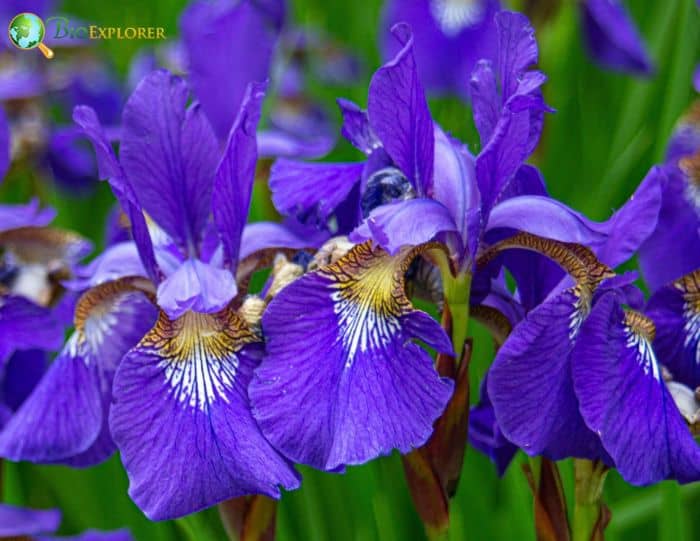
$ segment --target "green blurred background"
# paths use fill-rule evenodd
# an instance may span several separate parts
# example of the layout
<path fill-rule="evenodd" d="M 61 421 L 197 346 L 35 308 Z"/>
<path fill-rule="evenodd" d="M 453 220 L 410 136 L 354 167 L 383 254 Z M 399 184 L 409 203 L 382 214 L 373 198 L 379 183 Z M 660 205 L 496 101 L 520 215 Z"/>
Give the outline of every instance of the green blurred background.
<path fill-rule="evenodd" d="M 629 196 L 651 165 L 661 160 L 672 128 L 693 97 L 690 80 L 700 52 L 700 16 L 694 0 L 632 0 L 626 1 L 648 44 L 658 70 L 653 78 L 643 81 L 601 70 L 592 64 L 582 47 L 576 3 L 566 0 L 556 18 L 538 28 L 540 66 L 550 78 L 545 86 L 546 99 L 558 111 L 547 118 L 544 136 L 532 161 L 542 169 L 552 195 L 596 219 L 604 219 Z M 278 540 L 420 540 L 426 538 L 409 497 L 398 454 L 363 466 L 349 468 L 345 475 L 324 474 L 301 467 L 304 478 L 301 490 L 284 495 L 278 509 Z M 127 526 L 140 541 L 180 539 L 202 541 L 226 539 L 214 509 L 173 522 L 149 523 L 127 496 L 126 478 L 117 455 L 108 462 L 88 470 L 21 464 L 5 464 L 5 501 L 33 507 L 60 507 L 64 514 L 61 533 L 76 533 L 88 527 L 106 529 Z M 534 539 L 531 498 L 520 465 L 526 458 L 519 456 L 501 480 L 486 457 L 468 449 L 457 495 L 451 505 L 452 528 L 449 539 Z M 700 484 L 682 487 L 670 482 L 647 488 L 629 488 L 614 471 L 608 478 L 604 499 L 612 510 L 613 520 L 607 531 L 609 540 L 700 540 L 700 521 L 695 519 L 700 503 Z M 359 56 L 366 70 L 354 86 L 329 88 L 313 83 L 310 91 L 336 114 L 333 99 L 339 95 L 365 104 L 367 84 L 379 61 L 376 40 L 381 0 L 290 0 L 294 23 L 321 29 Z M 177 36 L 178 18 L 186 0 L 123 0 L 116 2 L 66 0 L 62 11 L 96 24 L 114 26 L 164 26 L 168 36 Z M 113 201 L 107 185 L 101 184 L 94 194 L 77 198 L 42 186 L 41 199 L 59 209 L 59 225 L 76 229 L 101 244 L 106 213 Z M 469 109 L 456 99 L 430 100 L 435 120 L 479 151 Z M 478 394 L 478 385 L 492 357 L 491 340 L 482 328 L 472 325 L 475 349 L 472 370 L 472 402 Z M 99 45 L 123 76 L 140 44 L 135 41 L 111 41 Z M 4 202 L 29 195 L 37 185 L 29 171 L 15 171 L 0 193 Z M 269 217 L 269 203 L 263 200 L 265 190 L 257 190 L 252 212 L 253 220 Z M 358 154 L 342 141 L 328 159 L 359 159 Z M 560 463 L 567 496 L 573 496 L 572 463 Z"/>

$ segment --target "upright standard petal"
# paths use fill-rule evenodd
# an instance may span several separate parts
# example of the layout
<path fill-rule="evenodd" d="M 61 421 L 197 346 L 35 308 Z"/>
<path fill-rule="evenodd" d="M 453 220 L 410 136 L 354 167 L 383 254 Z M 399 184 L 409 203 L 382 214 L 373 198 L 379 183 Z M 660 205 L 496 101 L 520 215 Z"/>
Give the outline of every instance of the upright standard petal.
<path fill-rule="evenodd" d="M 410 180 L 419 196 L 429 196 L 432 192 L 434 156 L 434 132 L 433 123 L 423 89 L 419 79 L 413 54 L 413 38 L 407 24 L 397 24 L 392 31 L 403 47 L 394 59 L 375 72 L 370 83 L 368 99 L 368 112 L 371 128 L 383 144 L 384 148 L 395 164 Z"/>
<path fill-rule="evenodd" d="M 326 470 L 336 470 L 345 465 L 363 463 L 398 448 L 402 453 L 423 444 L 431 434 L 433 423 L 443 410 L 451 394 L 453 381 L 439 377 L 428 354 L 412 341 L 421 340 L 439 351 L 451 352 L 449 340 L 438 324 L 427 315 L 413 309 L 404 291 L 404 273 L 420 249 L 405 251 L 395 258 L 365 242 L 355 247 L 336 262 L 304 276 L 283 289 L 270 304 L 263 317 L 262 325 L 266 340 L 266 354 L 249 388 L 255 418 L 268 440 L 291 460 Z M 303 314 L 298 311 L 301 304 L 306 307 Z"/>
<path fill-rule="evenodd" d="M 110 415 L 110 426 L 130 480 L 129 494 L 151 520 L 162 520 L 189 514 L 233 497 L 250 494 L 262 494 L 275 498 L 280 496 L 279 485 L 291 490 L 299 485 L 298 477 L 288 464 L 263 437 L 250 412 L 247 389 L 261 352 L 259 340 L 236 313 L 226 309 L 216 314 L 187 313 L 172 322 L 163 312 L 154 328 L 123 359 L 114 381 L 114 401 Z"/>
<path fill-rule="evenodd" d="M 218 144 L 211 129 L 196 105 L 186 110 L 188 91 L 185 81 L 164 71 L 156 71 L 142 80 L 124 107 L 120 159 L 128 181 L 133 187 L 140 205 L 154 220 L 161 227 L 189 253 L 194 250 L 200 238 L 202 227 L 209 215 L 211 194 Z"/>
<path fill-rule="evenodd" d="M 516 12 L 502 11 L 495 16 L 498 33 L 498 63 L 503 102 L 515 94 L 522 81 L 522 74 L 531 66 L 538 63 L 538 48 L 535 36 L 534 29 L 525 15 Z"/>
<path fill-rule="evenodd" d="M 449 211 L 460 235 L 463 248 L 469 250 L 462 256 L 466 260 L 475 256 L 481 230 L 480 196 L 477 183 L 473 157 L 465 146 L 445 133 L 442 129 L 435 125 L 435 156 L 433 198 L 444 205 Z"/>
<path fill-rule="evenodd" d="M 158 283 L 161 278 L 161 272 L 156 261 L 153 247 L 145 217 L 140 206 L 132 185 L 128 181 L 109 141 L 100 123 L 94 110 L 85 106 L 79 106 L 74 109 L 73 119 L 81 128 L 93 145 L 97 157 L 98 173 L 101 179 L 108 179 L 116 197 L 127 216 L 131 225 L 131 231 L 145 269 L 153 282 Z"/>
<path fill-rule="evenodd" d="M 156 309 L 144 294 L 150 288 L 143 279 L 124 279 L 119 281 L 107 283 L 90 290 L 82 296 L 76 308 L 75 331 L 40 383 L 9 422 L 0 436 L 0 455 L 13 460 L 27 460 L 37 462 L 60 462 L 82 467 L 100 462 L 113 453 L 114 447 L 106 425 L 111 396 L 112 379 L 122 356 L 142 337 L 155 321 Z"/>
<path fill-rule="evenodd" d="M 529 154 L 530 117 L 528 111 L 515 112 L 506 110 L 502 113 L 491 137 L 477 157 L 475 167 L 479 190 L 481 195 L 483 220 L 487 220 L 488 214 L 495 204 L 501 199 L 509 184 Z"/>
<path fill-rule="evenodd" d="M 343 120 L 341 131 L 342 135 L 357 149 L 368 155 L 375 149 L 380 147 L 381 143 L 372 131 L 367 113 L 354 103 L 348 100 L 338 98 L 337 102 L 342 114 Z"/>
<path fill-rule="evenodd" d="M 310 163 L 281 159 L 276 161 L 271 170 L 269 183 L 275 208 L 281 213 L 295 217 L 304 223 L 324 225 L 335 210 L 347 197 L 350 192 L 361 179 L 364 163 L 343 163 L 339 164 L 317 163 Z"/>
<path fill-rule="evenodd" d="M 700 269 L 691 273 L 658 290 L 650 299 L 645 311 L 647 316 L 655 322 L 656 334 L 653 344 L 655 350 L 665 367 L 669 369 L 674 380 L 681 382 L 693 390 L 700 385 Z"/>
<path fill-rule="evenodd" d="M 222 141 L 226 139 L 242 104 L 247 86 L 252 82 L 266 80 L 269 76 L 272 57 L 278 34 L 278 26 L 281 22 L 278 10 L 265 10 L 260 2 L 249 0 L 234 2 L 230 0 L 220 0 L 209 2 L 198 0 L 190 5 L 181 18 L 181 27 L 188 58 L 190 83 L 218 137 Z M 274 0 L 271 4 L 283 4 L 278 0 Z"/>
<path fill-rule="evenodd" d="M 528 137 L 525 146 L 529 156 L 537 143 L 542 127 L 544 111 L 552 111 L 544 102 L 540 89 L 546 78 L 540 71 L 526 71 L 538 61 L 538 50 L 533 27 L 523 14 L 506 11 L 500 11 L 495 16 L 498 38 L 497 54 L 493 60 L 483 60 L 478 63 L 471 74 L 470 87 L 473 105 L 475 122 L 479 132 L 482 146 L 485 147 L 496 131 L 499 122 L 506 111 L 515 112 L 528 111 L 529 123 Z"/>
<path fill-rule="evenodd" d="M 606 293 L 596 304 L 582 328 L 573 365 L 574 383 L 582 414 L 587 424 L 600 438 L 623 478 L 633 484 L 648 484 L 671 478 L 684 482 L 700 480 L 700 450 L 663 379 L 661 369 L 651 344 L 654 332 L 654 324 L 639 313 L 623 311 L 620 301 L 614 293 Z"/>
<path fill-rule="evenodd" d="M 251 83 L 248 87 L 235 122 L 231 129 L 224 154 L 216 170 L 212 211 L 215 223 L 222 240 L 226 261 L 231 269 L 235 269 L 239 258 L 241 237 L 248 215 L 252 194 L 257 156 L 256 131 L 260 117 L 262 104 L 266 88 L 266 83 Z"/>
<path fill-rule="evenodd" d="M 599 63 L 608 68 L 639 75 L 650 75 L 654 70 L 644 43 L 639 33 L 627 11 L 619 0 L 584 0 L 580 5 L 585 41 L 587 47 L 592 57 Z"/>
<path fill-rule="evenodd" d="M 695 180 L 676 166 L 663 166 L 652 169 L 661 181 L 662 201 L 656 228 L 639 249 L 639 263 L 646 282 L 650 289 L 654 291 L 685 275 L 700 267 L 700 206 L 692 198 L 694 183 L 700 184 L 700 180 Z M 693 159 L 700 164 L 700 153 Z"/>

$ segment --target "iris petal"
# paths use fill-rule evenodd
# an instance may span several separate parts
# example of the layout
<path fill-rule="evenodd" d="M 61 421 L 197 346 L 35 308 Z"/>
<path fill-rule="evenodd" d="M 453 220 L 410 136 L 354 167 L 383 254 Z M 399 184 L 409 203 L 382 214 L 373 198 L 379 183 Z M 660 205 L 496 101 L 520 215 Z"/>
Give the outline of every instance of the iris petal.
<path fill-rule="evenodd" d="M 267 354 L 259 368 L 249 390 L 256 418 L 265 436 L 290 459 L 327 470 L 334 470 L 344 465 L 362 463 L 397 448 L 404 453 L 424 443 L 431 434 L 433 422 L 443 410 L 451 394 L 453 382 L 438 376 L 427 353 L 412 341 L 419 339 L 441 350 L 451 349 L 448 339 L 438 324 L 426 315 L 413 309 L 403 290 L 403 276 L 417 250 L 405 251 L 396 258 L 366 243 L 356 246 L 336 262 L 304 276 L 282 290 L 269 306 L 263 318 Z M 298 311 L 301 305 L 306 306 L 303 315 Z"/>
<path fill-rule="evenodd" d="M 138 280 L 125 280 L 107 283 L 87 292 L 80 300 L 76 308 L 76 330 L 39 384 L 8 423 L 0 437 L 0 455 L 15 460 L 29 460 L 37 462 L 60 462 L 78 466 L 88 466 L 104 460 L 115 450 L 107 428 L 107 415 L 111 397 L 111 387 L 113 375 L 122 357 L 143 335 L 155 319 L 155 309 L 142 292 Z"/>
<path fill-rule="evenodd" d="M 187 313 L 173 321 L 162 312 L 157 323 L 141 342 L 128 353 L 117 372 L 114 383 L 114 401 L 110 415 L 110 427 L 130 479 L 129 494 L 150 519 L 159 520 L 185 515 L 230 498 L 247 494 L 264 494 L 271 497 L 280 497 L 279 484 L 289 489 L 298 487 L 298 478 L 289 465 L 262 436 L 251 414 L 246 390 L 260 356 L 260 343 L 237 314 L 226 309 L 216 314 Z"/>
<path fill-rule="evenodd" d="M 657 329 L 654 347 L 664 364 L 670 371 L 675 381 L 679 381 L 693 389 L 700 386 L 700 269 L 657 291 L 649 301 L 646 312 L 654 321 Z"/>
<path fill-rule="evenodd" d="M 418 75 L 413 53 L 413 37 L 408 25 L 399 23 L 392 28 L 392 33 L 403 46 L 394 59 L 386 64 L 375 73 L 370 83 L 368 99 L 368 112 L 371 128 L 383 144 L 386 151 L 396 165 L 409 178 L 419 196 L 426 196 L 432 192 L 434 151 L 433 122 Z"/>
<path fill-rule="evenodd" d="M 631 484 L 648 484 L 672 477 L 681 482 L 690 482 L 700 478 L 700 450 L 661 377 L 660 367 L 651 345 L 653 326 L 650 320 L 639 314 L 625 314 L 619 300 L 614 293 L 607 293 L 599 300 L 582 328 L 573 365 L 574 383 L 582 414 L 588 426 L 597 433 L 621 475 Z"/>
<path fill-rule="evenodd" d="M 488 383 L 488 394 L 493 405 L 496 420 L 506 438 L 521 447 L 527 453 L 533 455 L 542 454 L 554 460 L 572 456 L 595 459 L 604 455 L 595 435 L 585 425 L 579 413 L 571 376 L 570 359 L 580 326 L 587 313 L 586 299 L 575 289 L 568 289 L 546 301 L 530 312 L 522 322 L 517 325 L 499 351 L 489 372 Z"/>

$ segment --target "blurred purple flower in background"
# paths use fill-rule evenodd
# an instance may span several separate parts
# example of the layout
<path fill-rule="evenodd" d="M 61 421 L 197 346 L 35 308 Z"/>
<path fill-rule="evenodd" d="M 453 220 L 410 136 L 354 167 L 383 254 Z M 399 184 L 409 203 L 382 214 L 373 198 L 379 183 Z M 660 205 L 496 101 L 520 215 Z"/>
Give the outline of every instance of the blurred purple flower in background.
<path fill-rule="evenodd" d="M 17 507 L 4 504 L 0 504 L 0 537 L 4 539 L 20 539 L 43 541 L 133 541 L 132 535 L 126 530 L 121 530 L 110 532 L 105 532 L 94 530 L 89 530 L 77 536 L 61 536 L 51 535 L 58 529 L 61 519 L 61 513 L 57 510 L 36 510 Z"/>
<path fill-rule="evenodd" d="M 497 42 L 498 32 L 495 17 L 502 9 L 499 0 L 387 0 L 384 5 L 380 31 L 383 57 L 387 60 L 395 56 L 400 48 L 390 30 L 395 23 L 404 22 L 410 26 L 414 36 L 414 53 L 422 84 L 429 94 L 452 94 L 471 100 L 470 79 L 477 62 L 484 59 L 494 62 L 498 60 Z M 652 75 L 653 67 L 644 43 L 633 21 L 619 0 L 581 0 L 579 6 L 584 44 L 594 61 L 606 68 L 637 75 Z M 541 9 L 538 2 L 530 2 L 529 10 L 535 12 Z"/>
<path fill-rule="evenodd" d="M 312 157 L 324 155 L 334 144 L 330 121 L 325 111 L 307 97 L 303 62 L 306 45 L 304 37 L 297 34 L 286 35 L 286 3 L 281 0 L 271 0 L 266 2 L 218 0 L 214 2 L 198 1 L 192 3 L 182 15 L 181 24 L 184 48 L 186 52 L 189 81 L 218 138 L 224 140 L 234 120 L 245 89 L 250 82 L 272 79 L 273 103 L 266 128 L 258 132 L 258 149 L 261 156 L 291 156 Z"/>
<path fill-rule="evenodd" d="M 496 0 L 388 0 L 385 4 L 382 18 L 381 43 L 383 55 L 386 60 L 394 57 L 401 47 L 389 30 L 397 23 L 404 22 L 410 25 L 414 38 L 414 54 L 423 86 L 430 93 L 452 93 L 469 99 L 469 79 L 477 61 L 485 58 L 493 61 L 497 38 L 494 16 L 500 9 L 500 2 Z"/>
<path fill-rule="evenodd" d="M 584 42 L 590 55 L 597 63 L 606 68 L 635 75 L 650 76 L 654 69 L 645 45 L 632 19 L 620 0 L 583 0 L 580 5 Z"/>

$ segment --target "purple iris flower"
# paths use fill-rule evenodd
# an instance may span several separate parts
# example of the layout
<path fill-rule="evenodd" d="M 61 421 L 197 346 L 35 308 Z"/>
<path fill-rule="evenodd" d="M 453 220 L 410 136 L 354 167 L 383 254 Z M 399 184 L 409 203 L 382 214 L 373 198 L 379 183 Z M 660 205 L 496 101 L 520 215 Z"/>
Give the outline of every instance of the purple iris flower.
<path fill-rule="evenodd" d="M 618 71 L 639 75 L 649 76 L 653 73 L 654 69 L 643 41 L 632 19 L 620 0 L 584 0 L 580 4 L 584 41 L 591 57 L 598 63 L 604 67 Z"/>
<path fill-rule="evenodd" d="M 414 52 L 422 84 L 429 92 L 457 94 L 465 98 L 470 98 L 469 80 L 477 61 L 484 58 L 492 59 L 497 45 L 497 33 L 494 16 L 500 9 L 500 1 L 493 0 L 387 0 L 384 7 L 382 22 L 382 51 L 385 59 L 393 58 L 400 49 L 390 29 L 399 22 L 406 22 L 412 27 L 415 45 Z"/>
<path fill-rule="evenodd" d="M 132 541 L 132 535 L 126 530 L 121 530 L 110 532 L 105 532 L 94 530 L 89 530 L 77 536 L 59 536 L 51 535 L 58 529 L 61 519 L 61 513 L 57 510 L 39 510 L 16 507 L 5 504 L 0 504 L 0 538 L 15 539 L 23 539 L 34 541 Z"/>
<path fill-rule="evenodd" d="M 271 112 L 269 126 L 258 134 L 259 154 L 265 156 L 290 156 L 311 157 L 324 155 L 332 147 L 334 140 L 327 115 L 305 95 L 302 88 L 290 86 L 290 80 L 298 79 L 301 73 L 293 57 L 288 66 L 273 70 L 274 60 L 280 44 L 280 38 L 286 18 L 286 3 L 282 0 L 269 0 L 265 2 L 221 0 L 210 2 L 198 0 L 190 5 L 181 17 L 181 28 L 188 66 L 188 76 L 194 92 L 220 140 L 225 140 L 236 115 L 247 85 L 251 82 L 271 78 L 278 89 L 276 99 Z M 276 71 L 281 71 L 282 79 L 277 81 Z"/>
<path fill-rule="evenodd" d="M 591 249 L 570 242 L 564 243 L 528 234 L 509 236 L 489 247 L 481 257 L 489 260 L 488 253 L 500 252 L 499 261 L 514 277 L 517 288 L 513 295 L 509 294 L 502 275 L 492 280 L 486 294 L 475 290 L 472 299 L 474 316 L 483 310 L 497 314 L 513 331 L 500 332 L 499 340 L 502 344 L 482 388 L 480 404 L 475 408 L 471 426 L 474 431 L 470 436 L 476 447 L 488 453 L 502 472 L 512 457 L 514 449 L 508 442 L 513 442 L 530 454 L 542 454 L 553 459 L 574 456 L 611 461 L 596 435 L 589 430 L 580 414 L 572 380 L 572 368 L 578 360 L 575 347 L 580 340 L 580 327 L 603 292 L 611 289 L 627 299 L 628 304 L 642 307 L 641 293 L 629 284 L 637 275 L 616 277 L 611 269 L 626 261 L 654 230 L 661 204 L 659 173 L 655 167 L 628 202 L 603 224 L 587 223 L 591 230 L 605 231 L 605 240 L 590 243 Z"/>
<path fill-rule="evenodd" d="M 263 349 L 260 337 L 237 310 L 241 303 L 236 278 L 246 280 L 255 251 L 293 241 L 304 247 L 311 240 L 298 238 L 276 224 L 259 224 L 244 231 L 252 190 L 257 155 L 255 134 L 265 85 L 253 84 L 247 91 L 223 152 L 198 102 L 187 107 L 189 92 L 183 80 L 164 71 L 155 71 L 141 82 L 125 105 L 118 160 L 92 108 L 77 107 L 73 118 L 95 145 L 101 176 L 108 179 L 130 222 L 134 241 L 115 244 L 88 266 L 89 274 L 77 287 L 91 286 L 78 302 L 75 313 L 75 331 L 41 383 L 17 413 L 0 440 L 2 454 L 11 458 L 85 466 L 101 461 L 118 448 L 130 480 L 129 494 L 150 519 L 158 520 L 184 515 L 244 493 L 280 496 L 279 484 L 291 490 L 300 484 L 297 474 L 263 437 L 252 416 L 246 390 Z"/>
<path fill-rule="evenodd" d="M 500 61 L 479 63 L 472 78 L 476 121 L 482 137 L 482 152 L 474 158 L 465 147 L 445 134 L 431 119 L 412 55 L 413 41 L 406 25 L 394 30 L 403 47 L 396 57 L 377 71 L 370 84 L 367 113 L 348 101 L 339 102 L 344 115 L 343 134 L 368 157 L 365 162 L 336 164 L 278 160 L 273 167 L 270 183 L 278 210 L 329 230 L 335 234 L 350 234 L 341 255 L 282 290 L 263 316 L 267 353 L 249 389 L 255 416 L 267 438 L 289 458 L 328 470 L 365 461 L 396 448 L 405 451 L 424 442 L 449 398 L 452 381 L 439 378 L 428 355 L 409 340 L 417 338 L 441 351 L 450 350 L 446 336 L 436 322 L 411 306 L 402 289 L 411 260 L 438 243 L 446 249 L 457 273 L 471 273 L 479 245 L 492 233 L 525 230 L 563 242 L 586 242 L 602 252 L 627 221 L 616 218 L 599 225 L 537 191 L 543 184 L 536 169 L 523 164 L 539 138 L 545 106 L 539 89 L 545 75 L 527 68 L 537 60 L 537 47 L 531 27 L 522 15 L 504 12 L 498 15 Z M 655 202 L 653 182 L 638 194 L 639 210 Z M 314 304 L 309 317 L 292 317 L 301 301 Z M 422 398 L 416 400 L 415 377 L 420 377 Z"/>

